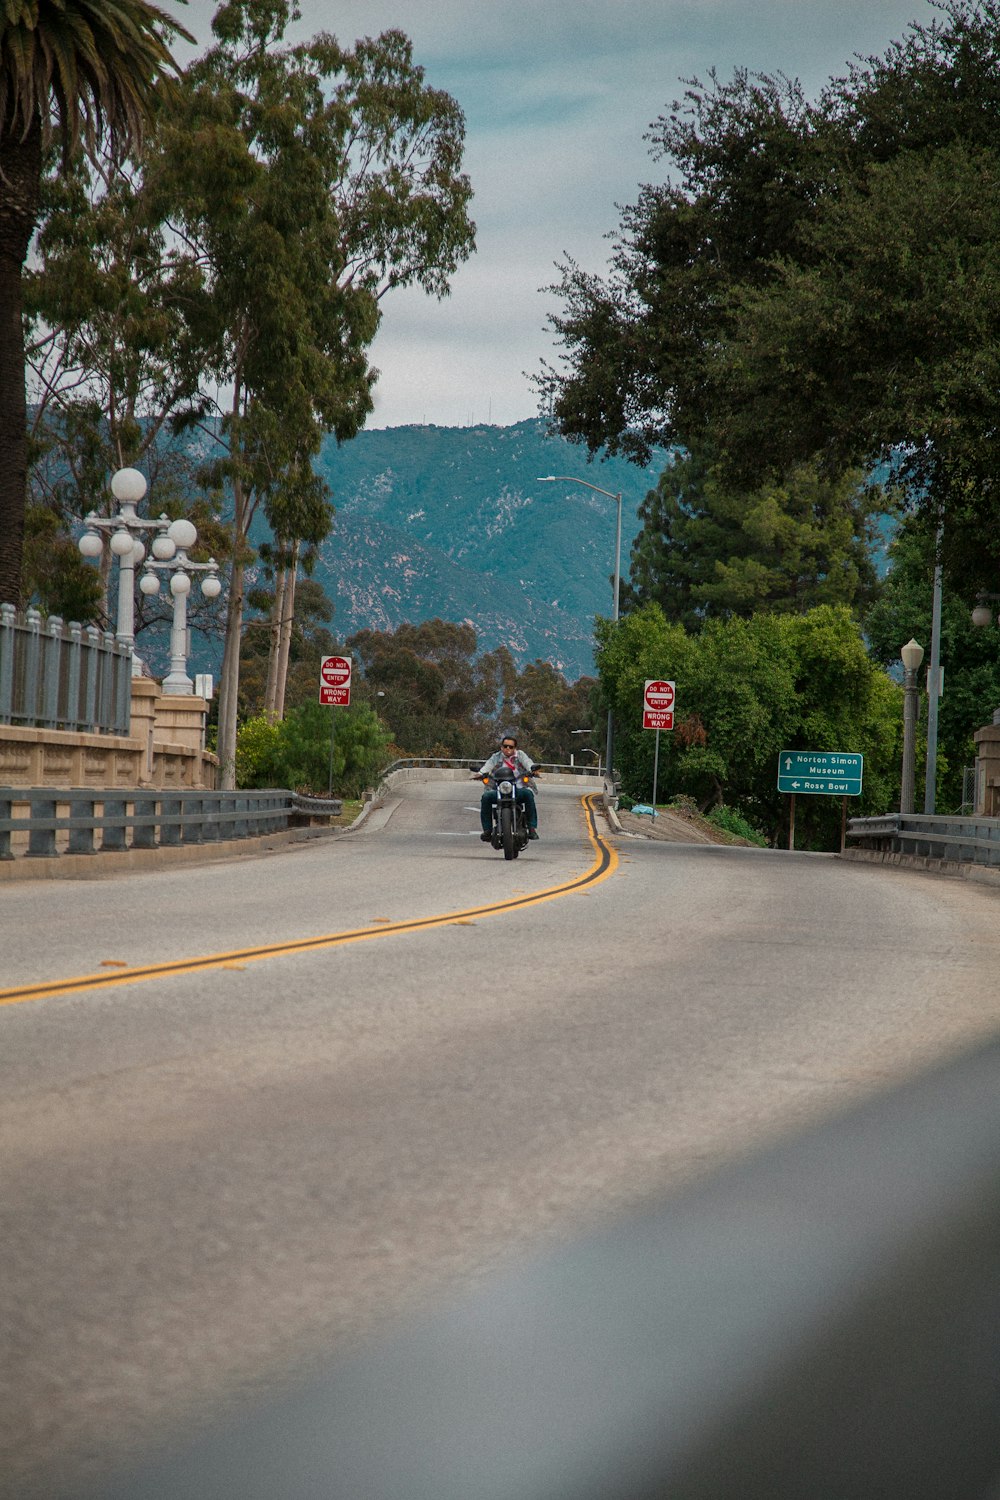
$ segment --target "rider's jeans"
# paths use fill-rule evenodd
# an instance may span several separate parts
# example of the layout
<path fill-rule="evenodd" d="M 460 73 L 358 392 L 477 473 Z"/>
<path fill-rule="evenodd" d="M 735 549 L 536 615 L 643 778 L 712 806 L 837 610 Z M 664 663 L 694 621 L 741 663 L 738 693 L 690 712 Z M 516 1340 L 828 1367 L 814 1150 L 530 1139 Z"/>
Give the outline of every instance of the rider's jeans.
<path fill-rule="evenodd" d="M 525 804 L 528 828 L 537 828 L 537 811 L 534 794 L 531 789 L 523 786 L 518 786 L 515 792 L 516 800 Z M 492 829 L 492 806 L 497 799 L 497 793 L 495 789 L 489 787 L 483 794 L 481 800 L 481 823 L 483 832 L 489 833 Z"/>

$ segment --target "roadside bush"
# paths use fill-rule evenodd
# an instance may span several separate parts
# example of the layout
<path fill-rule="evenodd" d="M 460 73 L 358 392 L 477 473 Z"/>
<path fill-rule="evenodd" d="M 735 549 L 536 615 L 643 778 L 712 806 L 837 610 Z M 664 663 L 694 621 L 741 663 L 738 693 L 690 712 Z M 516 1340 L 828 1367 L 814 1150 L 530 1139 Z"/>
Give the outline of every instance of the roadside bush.
<path fill-rule="evenodd" d="M 704 815 L 706 821 L 723 830 L 748 841 L 760 847 L 768 847 L 768 839 L 757 829 L 737 810 L 722 804 L 720 804 Z"/>
<path fill-rule="evenodd" d="M 287 785 L 280 772 L 280 746 L 282 725 L 261 715 L 246 720 L 238 729 L 235 759 L 235 773 L 236 785 L 241 788 L 267 788 Z"/>
<path fill-rule="evenodd" d="M 678 794 L 673 797 L 668 805 L 669 808 L 683 814 L 698 814 L 699 810 L 696 800 L 691 796 L 684 794 Z"/>
<path fill-rule="evenodd" d="M 293 710 L 282 722 L 272 723 L 263 717 L 247 720 L 237 735 L 236 765 L 237 783 L 240 787 L 287 787 L 303 793 L 324 796 L 329 792 L 331 765 L 331 730 L 333 735 L 333 787 L 336 795 L 355 799 L 376 782 L 390 758 L 388 733 L 368 704 L 334 711 L 313 701 Z"/>

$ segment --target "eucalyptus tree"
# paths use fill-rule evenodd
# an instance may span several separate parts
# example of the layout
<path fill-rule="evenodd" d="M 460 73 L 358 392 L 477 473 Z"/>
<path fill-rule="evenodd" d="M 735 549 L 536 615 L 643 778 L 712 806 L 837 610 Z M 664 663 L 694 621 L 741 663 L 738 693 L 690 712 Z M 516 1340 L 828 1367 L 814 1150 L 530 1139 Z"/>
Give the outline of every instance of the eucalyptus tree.
<path fill-rule="evenodd" d="M 92 579 L 92 569 L 81 560 L 70 537 L 73 519 L 107 503 L 108 473 L 124 465 L 138 465 L 149 479 L 151 504 L 175 514 L 189 510 L 196 481 L 196 454 L 187 442 L 174 440 L 173 430 L 181 413 L 197 404 L 202 374 L 201 354 L 184 313 L 191 267 L 168 259 L 166 226 L 151 212 L 140 156 L 123 160 L 77 158 L 66 171 L 51 153 L 43 180 L 38 234 L 24 278 L 25 352 L 28 391 L 29 477 L 23 593 L 62 614 L 67 606 L 66 586 L 54 594 L 52 572 L 41 567 L 35 537 L 56 538 L 66 559 Z M 163 611 L 139 595 L 137 627 L 141 629 L 144 615 Z M 108 562 L 106 553 L 99 572 L 106 591 Z"/>
<path fill-rule="evenodd" d="M 57 445 L 65 468 L 72 472 L 82 508 L 104 497 L 93 493 L 95 483 L 104 491 L 105 477 L 85 462 L 90 450 L 103 456 L 103 470 L 129 463 L 156 469 L 178 414 L 197 402 L 202 371 L 201 354 L 183 309 L 199 282 L 187 260 L 169 256 L 167 227 L 152 210 L 140 159 L 78 161 L 66 172 L 53 163 L 43 182 L 42 213 L 31 268 L 25 272 L 26 354 L 32 399 L 28 432 L 39 446 Z M 89 447 L 82 442 L 83 430 L 89 424 Z"/>
<path fill-rule="evenodd" d="M 298 590 L 299 568 L 309 577 L 317 559 L 319 546 L 328 534 L 330 525 L 329 488 L 313 468 L 308 455 L 301 455 L 298 460 L 288 465 L 283 474 L 281 495 L 269 499 L 268 512 L 280 518 L 282 532 L 275 535 L 273 543 L 262 543 L 258 549 L 261 559 L 273 574 L 274 590 L 269 610 L 267 682 L 264 697 L 264 713 L 268 718 L 279 719 L 283 717 Z"/>
<path fill-rule="evenodd" d="M 396 30 L 346 49 L 326 33 L 294 46 L 284 44 L 285 28 L 299 13 L 287 0 L 228 0 L 213 18 L 214 45 L 186 73 L 184 103 L 163 119 L 148 180 L 178 232 L 177 260 L 186 259 L 199 278 L 185 306 L 217 388 L 212 433 L 225 449 L 215 471 L 229 486 L 232 514 L 227 636 L 220 686 L 218 745 L 225 784 L 232 785 L 246 566 L 252 555 L 251 530 L 260 510 L 285 546 L 298 539 L 282 508 L 289 493 L 282 474 L 316 452 L 323 432 L 346 441 L 360 429 L 371 408 L 375 374 L 366 355 L 380 323 L 382 299 L 394 288 L 415 284 L 440 297 L 447 292 L 450 275 L 474 248 L 474 229 L 467 212 L 472 187 L 461 169 L 465 121 L 455 100 L 427 84 L 407 38 Z"/>
<path fill-rule="evenodd" d="M 38 219 L 44 153 L 49 140 L 58 143 L 65 165 L 82 146 L 93 156 L 102 145 L 115 157 L 136 145 L 174 68 L 168 42 L 185 31 L 149 0 L 4 0 L 0 10 L 0 284 L 0 600 L 19 602 L 27 483 L 27 446 L 21 275 Z"/>

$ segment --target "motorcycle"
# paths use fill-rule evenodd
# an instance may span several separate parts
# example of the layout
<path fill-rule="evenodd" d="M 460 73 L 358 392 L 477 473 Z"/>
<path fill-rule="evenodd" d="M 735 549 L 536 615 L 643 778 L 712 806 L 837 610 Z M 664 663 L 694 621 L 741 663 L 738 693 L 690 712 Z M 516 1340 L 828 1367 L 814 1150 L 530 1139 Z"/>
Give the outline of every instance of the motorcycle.
<path fill-rule="evenodd" d="M 529 840 L 527 813 L 524 802 L 516 799 L 516 787 L 518 781 L 528 784 L 528 776 L 513 778 L 506 771 L 500 772 L 496 771 L 474 779 L 495 790 L 497 795 L 492 805 L 492 828 L 490 842 L 495 850 L 503 849 L 505 860 L 516 859 L 526 846 Z"/>

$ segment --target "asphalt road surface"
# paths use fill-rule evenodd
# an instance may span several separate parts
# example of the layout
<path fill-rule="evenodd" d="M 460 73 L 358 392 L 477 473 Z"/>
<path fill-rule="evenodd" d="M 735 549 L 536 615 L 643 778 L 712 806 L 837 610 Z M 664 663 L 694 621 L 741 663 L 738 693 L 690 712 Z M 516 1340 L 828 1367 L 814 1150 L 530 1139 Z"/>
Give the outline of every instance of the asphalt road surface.
<path fill-rule="evenodd" d="M 579 790 L 547 787 L 540 796 L 541 840 L 511 863 L 478 841 L 477 789 L 469 783 L 416 783 L 363 829 L 257 857 L 141 875 L 0 885 L 0 1494 L 50 1499 L 143 1454 L 159 1440 L 217 1419 L 514 1260 L 603 1225 L 725 1162 L 994 1034 L 1000 1020 L 998 890 L 814 855 L 615 838 L 587 816 Z"/>

